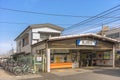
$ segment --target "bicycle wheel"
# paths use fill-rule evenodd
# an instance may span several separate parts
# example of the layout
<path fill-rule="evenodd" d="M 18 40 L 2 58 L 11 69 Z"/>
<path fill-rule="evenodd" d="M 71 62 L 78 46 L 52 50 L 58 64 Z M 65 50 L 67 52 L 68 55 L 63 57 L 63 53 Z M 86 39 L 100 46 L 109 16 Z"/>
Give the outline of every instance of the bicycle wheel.
<path fill-rule="evenodd" d="M 22 75 L 22 70 L 20 68 L 16 68 L 14 71 L 14 74 L 17 75 Z"/>

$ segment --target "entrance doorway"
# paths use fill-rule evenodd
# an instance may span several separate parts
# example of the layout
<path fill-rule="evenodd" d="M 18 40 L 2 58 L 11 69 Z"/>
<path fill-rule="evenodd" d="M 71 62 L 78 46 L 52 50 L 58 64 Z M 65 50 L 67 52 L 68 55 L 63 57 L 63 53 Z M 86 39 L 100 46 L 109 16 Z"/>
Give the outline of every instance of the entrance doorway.
<path fill-rule="evenodd" d="M 93 60 L 95 56 L 95 53 L 89 52 L 82 52 L 80 55 L 80 65 L 81 67 L 94 66 L 95 65 L 95 61 Z"/>

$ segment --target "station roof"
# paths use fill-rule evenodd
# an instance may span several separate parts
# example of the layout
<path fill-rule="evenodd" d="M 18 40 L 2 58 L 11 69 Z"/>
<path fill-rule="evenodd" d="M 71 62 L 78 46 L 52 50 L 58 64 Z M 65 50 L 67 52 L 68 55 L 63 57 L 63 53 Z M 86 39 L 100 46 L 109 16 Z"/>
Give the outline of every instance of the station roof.
<path fill-rule="evenodd" d="M 100 39 L 102 40 L 111 42 L 116 43 L 120 42 L 120 41 L 119 41 L 115 39 L 110 38 L 103 36 L 91 33 L 87 33 L 89 34 L 83 34 L 73 35 L 69 35 L 56 37 L 50 37 L 48 41 L 62 40 L 66 39 L 77 38 L 86 37 L 90 37 Z"/>
<path fill-rule="evenodd" d="M 39 45 L 42 43 L 54 41 L 64 40 L 69 39 L 79 38 L 86 37 L 90 37 L 95 39 L 99 39 L 103 41 L 107 41 L 113 43 L 120 43 L 120 41 L 119 41 L 115 39 L 110 38 L 103 36 L 91 33 L 87 33 L 89 34 L 83 34 L 73 35 L 69 35 L 56 37 L 50 37 L 50 38 L 39 42 L 32 45 L 32 47 Z"/>

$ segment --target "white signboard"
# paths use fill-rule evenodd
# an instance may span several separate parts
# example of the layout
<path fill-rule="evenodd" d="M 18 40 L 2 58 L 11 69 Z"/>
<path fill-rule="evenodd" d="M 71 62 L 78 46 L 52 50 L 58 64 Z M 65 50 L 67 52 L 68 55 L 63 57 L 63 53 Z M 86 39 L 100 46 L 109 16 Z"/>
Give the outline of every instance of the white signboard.
<path fill-rule="evenodd" d="M 92 40 L 77 40 L 76 43 L 78 45 L 94 45 L 92 46 L 96 45 L 96 41 Z"/>
<path fill-rule="evenodd" d="M 42 58 L 40 57 L 35 58 L 38 60 L 36 61 L 42 61 Z"/>
<path fill-rule="evenodd" d="M 33 33 L 33 39 L 40 39 L 40 34 L 38 33 Z"/>

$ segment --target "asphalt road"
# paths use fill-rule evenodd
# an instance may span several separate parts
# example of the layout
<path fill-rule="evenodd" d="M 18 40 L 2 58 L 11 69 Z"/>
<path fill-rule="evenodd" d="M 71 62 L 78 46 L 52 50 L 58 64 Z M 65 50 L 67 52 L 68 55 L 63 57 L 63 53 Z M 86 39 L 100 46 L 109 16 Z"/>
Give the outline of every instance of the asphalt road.
<path fill-rule="evenodd" d="M 88 70 L 83 71 L 85 70 L 80 71 L 82 70 L 78 70 L 72 71 L 74 70 L 70 71 L 69 69 L 66 71 L 62 70 L 64 71 L 55 71 L 54 73 L 54 71 L 51 73 L 44 73 L 40 74 L 42 75 L 42 77 L 27 79 L 20 79 L 23 80 L 120 80 L 120 69 L 102 69 Z"/>
<path fill-rule="evenodd" d="M 104 68 L 100 68 L 96 69 L 66 69 L 54 70 L 49 73 L 41 73 L 36 75 L 38 76 L 30 75 L 25 76 L 27 77 L 23 76 L 25 77 L 21 76 L 17 76 L 16 78 L 11 78 L 10 80 L 12 79 L 13 80 L 120 80 L 120 69 Z M 0 79 L 1 80 L 8 80 L 10 79 L 5 78 L 7 79 Z M 33 76 L 35 77 L 32 77 Z"/>

